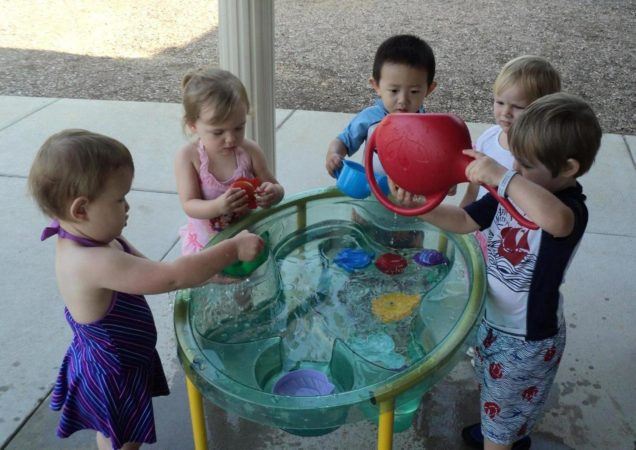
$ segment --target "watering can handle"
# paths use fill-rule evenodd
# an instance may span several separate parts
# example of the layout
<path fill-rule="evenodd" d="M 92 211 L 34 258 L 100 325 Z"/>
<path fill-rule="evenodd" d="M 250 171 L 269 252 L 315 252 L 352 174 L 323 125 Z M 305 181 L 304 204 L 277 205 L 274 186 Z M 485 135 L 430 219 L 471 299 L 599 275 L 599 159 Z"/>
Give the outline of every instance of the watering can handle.
<path fill-rule="evenodd" d="M 498 194 L 497 189 L 485 184 L 479 184 L 482 186 L 502 205 L 519 224 L 529 229 L 534 230 L 540 228 L 535 223 L 529 220 L 522 215 L 507 198 L 503 197 Z M 461 156 L 462 165 L 464 169 L 473 161 L 473 157 L 463 154 Z M 468 181 L 465 177 L 463 181 Z"/>
<path fill-rule="evenodd" d="M 381 190 L 373 173 L 373 156 L 376 151 L 375 146 L 375 133 L 373 133 L 367 144 L 364 155 L 366 176 L 371 190 L 382 205 L 389 210 L 398 214 L 405 216 L 415 216 L 424 214 L 430 211 L 439 205 L 444 199 L 447 194 L 446 191 L 428 195 L 424 204 L 415 208 L 409 208 L 396 205 L 387 198 Z"/>
<path fill-rule="evenodd" d="M 373 172 L 373 156 L 376 152 L 375 141 L 375 137 L 376 133 L 373 133 L 367 144 L 364 155 L 366 176 L 371 190 L 382 205 L 391 211 L 404 216 L 415 216 L 424 214 L 430 211 L 439 205 L 447 195 L 447 191 L 444 191 L 427 195 L 425 203 L 419 207 L 413 208 L 402 207 L 394 204 L 383 194 L 378 185 Z M 495 199 L 506 208 L 506 209 L 517 222 L 528 229 L 537 230 L 538 226 L 518 212 L 508 199 L 499 196 L 496 190 L 490 186 L 483 185 Z M 473 159 L 465 155 L 466 161 L 466 165 Z"/>
<path fill-rule="evenodd" d="M 481 184 L 500 204 L 504 206 L 504 207 L 518 223 L 527 228 L 533 230 L 535 230 L 539 228 L 535 223 L 525 218 L 512 204 L 509 200 L 503 197 L 499 196 L 496 189 L 491 186 Z"/>

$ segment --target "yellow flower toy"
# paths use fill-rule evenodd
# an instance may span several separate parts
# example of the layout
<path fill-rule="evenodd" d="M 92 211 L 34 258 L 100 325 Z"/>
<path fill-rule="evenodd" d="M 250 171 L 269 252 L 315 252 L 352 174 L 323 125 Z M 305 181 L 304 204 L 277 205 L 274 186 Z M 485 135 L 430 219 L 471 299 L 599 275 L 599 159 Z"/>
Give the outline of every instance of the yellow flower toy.
<path fill-rule="evenodd" d="M 392 293 L 385 294 L 373 300 L 372 301 L 372 311 L 374 315 L 384 323 L 399 321 L 410 315 L 415 308 L 420 304 L 420 295 L 409 295 L 399 292 L 394 292 Z"/>

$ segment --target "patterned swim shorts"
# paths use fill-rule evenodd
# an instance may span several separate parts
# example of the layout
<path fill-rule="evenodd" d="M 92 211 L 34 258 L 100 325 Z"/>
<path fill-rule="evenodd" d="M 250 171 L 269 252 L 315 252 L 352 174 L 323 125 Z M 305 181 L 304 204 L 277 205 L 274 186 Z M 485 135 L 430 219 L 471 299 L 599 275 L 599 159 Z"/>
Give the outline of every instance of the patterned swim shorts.
<path fill-rule="evenodd" d="M 475 373 L 480 386 L 480 403 L 482 434 L 494 443 L 508 445 L 529 434 L 535 423 L 541 416 L 542 410 L 552 385 L 565 348 L 566 336 L 565 326 L 560 326 L 558 334 L 552 337 L 537 341 L 526 341 L 495 329 L 482 322 L 479 328 L 475 350 Z"/>

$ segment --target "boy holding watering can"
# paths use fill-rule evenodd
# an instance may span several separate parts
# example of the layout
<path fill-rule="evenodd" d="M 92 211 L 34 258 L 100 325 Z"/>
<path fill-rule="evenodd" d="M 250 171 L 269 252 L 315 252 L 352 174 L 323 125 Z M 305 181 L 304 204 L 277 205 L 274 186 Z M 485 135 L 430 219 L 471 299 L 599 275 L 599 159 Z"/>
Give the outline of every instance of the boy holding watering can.
<path fill-rule="evenodd" d="M 533 230 L 521 225 L 488 193 L 479 200 L 464 207 L 441 205 L 420 217 L 444 230 L 456 233 L 469 233 L 480 229 L 487 233 L 487 259 L 488 293 L 484 320 L 479 327 L 475 352 L 475 370 L 480 386 L 481 423 L 464 428 L 462 435 L 467 444 L 475 448 L 496 449 L 526 449 L 530 447 L 529 434 L 540 416 L 564 352 L 566 333 L 562 296 L 559 289 L 587 225 L 588 213 L 582 188 L 576 179 L 590 169 L 599 148 L 602 132 L 593 110 L 580 98 L 561 92 L 538 98 L 514 121 L 508 133 L 510 149 L 514 159 L 513 169 L 508 169 L 482 153 L 466 149 L 464 153 L 476 159 L 466 167 L 466 176 L 471 182 L 495 186 L 499 195 L 507 198 L 540 228 Z M 412 195 L 390 182 L 391 191 L 402 204 L 413 204 Z"/>
<path fill-rule="evenodd" d="M 415 36 L 409 35 L 397 35 L 389 38 L 382 43 L 377 50 L 374 60 L 372 76 L 369 81 L 379 98 L 374 105 L 365 109 L 355 116 L 343 132 L 330 142 L 326 157 L 326 168 L 330 175 L 334 176 L 342 166 L 343 159 L 354 154 L 373 132 L 374 128 L 387 114 L 403 112 L 413 113 L 424 112 L 423 101 L 437 87 L 434 80 L 435 70 L 435 59 L 432 49 L 426 42 Z M 375 167 L 374 172 L 383 174 L 381 167 Z"/>

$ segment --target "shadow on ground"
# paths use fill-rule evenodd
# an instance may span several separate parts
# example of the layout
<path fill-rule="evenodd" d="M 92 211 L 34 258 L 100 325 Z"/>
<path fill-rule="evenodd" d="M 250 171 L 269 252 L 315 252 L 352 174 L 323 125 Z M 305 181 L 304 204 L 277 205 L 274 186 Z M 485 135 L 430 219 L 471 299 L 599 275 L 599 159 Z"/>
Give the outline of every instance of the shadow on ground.
<path fill-rule="evenodd" d="M 375 50 L 382 40 L 395 33 L 414 33 L 428 41 L 436 52 L 438 88 L 425 103 L 430 111 L 455 112 L 467 121 L 492 123 L 491 86 L 500 67 L 509 59 L 524 54 L 539 54 L 550 60 L 562 73 L 563 89 L 587 99 L 597 112 L 605 133 L 636 134 L 634 99 L 636 95 L 633 82 L 635 34 L 629 31 L 636 28 L 636 3 L 628 0 L 541 0 L 529 3 L 494 0 L 474 6 L 461 0 L 432 0 L 424 4 L 400 0 L 389 2 L 356 0 L 348 2 L 329 0 L 309 3 L 290 0 L 275 0 L 276 108 L 347 112 L 356 112 L 370 103 L 373 94 L 367 83 Z M 102 58 L 54 52 L 0 48 L 0 94 L 51 97 L 170 102 L 180 102 L 180 78 L 190 68 L 207 64 L 218 65 L 216 26 L 184 46 L 169 48 L 150 58 Z M 206 19 L 201 13 L 185 6 L 180 10 L 198 21 Z M 161 1 L 152 13 L 161 14 Z M 2 42 L 12 42 L 6 36 Z"/>

